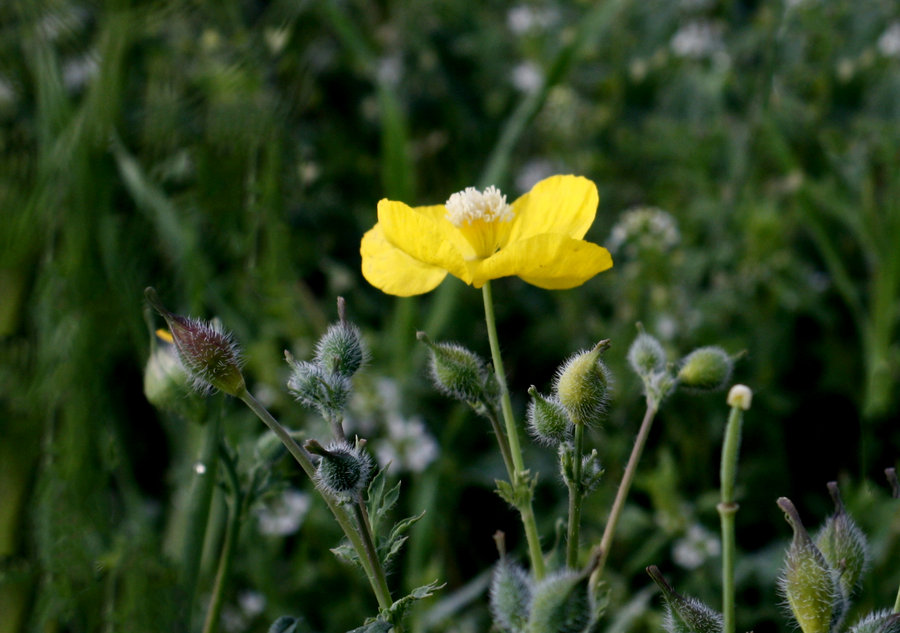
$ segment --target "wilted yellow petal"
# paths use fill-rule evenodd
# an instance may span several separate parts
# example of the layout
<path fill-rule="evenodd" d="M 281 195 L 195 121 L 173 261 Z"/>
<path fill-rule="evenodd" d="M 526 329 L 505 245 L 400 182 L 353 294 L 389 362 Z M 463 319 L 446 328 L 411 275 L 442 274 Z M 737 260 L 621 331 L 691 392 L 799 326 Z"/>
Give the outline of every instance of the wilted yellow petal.
<path fill-rule="evenodd" d="M 583 177 L 569 175 L 551 176 L 539 182 L 531 190 L 512 203 L 512 208 L 515 215 L 512 228 L 507 243 L 511 245 L 518 241 L 542 234 L 549 233 L 565 235 L 577 239 L 582 239 L 594 220 L 599 199 L 596 187 L 593 182 Z"/>
<path fill-rule="evenodd" d="M 612 267 L 612 258 L 606 249 L 592 243 L 556 234 L 543 234 L 511 244 L 490 258 L 470 265 L 474 287 L 481 287 L 488 280 L 513 275 L 518 276 L 528 283 L 546 289 L 565 289 L 578 286 L 599 273 Z"/>
<path fill-rule="evenodd" d="M 446 270 L 419 261 L 394 246 L 386 239 L 380 224 L 377 224 L 363 236 L 360 250 L 362 257 L 362 272 L 365 279 L 371 284 L 386 293 L 398 296 L 409 296 L 426 293 L 438 286 L 447 274 Z"/>
<path fill-rule="evenodd" d="M 387 241 L 414 259 L 426 264 L 438 267 L 453 274 L 468 283 L 470 279 L 462 253 L 456 246 L 459 231 L 448 221 L 419 211 L 401 202 L 384 199 L 378 202 L 378 220 Z M 434 207 L 421 207 L 427 210 L 434 214 Z"/>

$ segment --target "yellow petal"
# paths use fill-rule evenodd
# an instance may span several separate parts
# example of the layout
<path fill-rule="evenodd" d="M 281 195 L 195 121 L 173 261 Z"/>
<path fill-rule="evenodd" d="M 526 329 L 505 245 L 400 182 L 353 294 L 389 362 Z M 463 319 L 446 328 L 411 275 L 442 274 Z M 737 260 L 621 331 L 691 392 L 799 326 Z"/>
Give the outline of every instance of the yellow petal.
<path fill-rule="evenodd" d="M 546 289 L 565 289 L 578 286 L 599 273 L 612 267 L 612 259 L 607 249 L 592 243 L 556 234 L 542 234 L 512 244 L 486 260 L 472 263 L 471 267 L 474 287 L 480 287 L 488 280 L 514 275 L 518 276 L 528 283 Z"/>
<path fill-rule="evenodd" d="M 530 191 L 511 204 L 515 215 L 511 232 L 507 244 L 545 233 L 552 233 L 564 235 L 577 239 L 582 239 L 594 220 L 599 199 L 596 187 L 592 181 L 579 176 L 561 175 L 550 177 L 537 183 Z"/>
<path fill-rule="evenodd" d="M 376 224 L 372 229 L 365 233 L 361 241 L 362 271 L 364 278 L 372 285 L 386 293 L 398 296 L 410 296 L 429 292 L 439 285 L 447 274 L 446 270 L 420 262 L 394 246 L 386 239 L 380 224 Z"/>
<path fill-rule="evenodd" d="M 418 206 L 413 208 L 414 211 L 433 219 L 437 223 L 441 224 L 441 231 L 445 238 L 453 244 L 460 253 L 464 260 L 474 259 L 476 255 L 472 246 L 459 229 L 452 224 L 446 217 L 447 213 L 447 209 L 445 205 L 441 204 L 440 205 Z"/>
<path fill-rule="evenodd" d="M 458 231 L 450 222 L 443 218 L 434 217 L 434 207 L 424 207 L 414 209 L 401 202 L 382 199 L 378 204 L 378 220 L 387 241 L 414 259 L 420 262 L 443 269 L 469 283 L 469 273 L 462 254 L 456 245 Z M 419 209 L 431 210 L 430 215 L 419 211 Z"/>

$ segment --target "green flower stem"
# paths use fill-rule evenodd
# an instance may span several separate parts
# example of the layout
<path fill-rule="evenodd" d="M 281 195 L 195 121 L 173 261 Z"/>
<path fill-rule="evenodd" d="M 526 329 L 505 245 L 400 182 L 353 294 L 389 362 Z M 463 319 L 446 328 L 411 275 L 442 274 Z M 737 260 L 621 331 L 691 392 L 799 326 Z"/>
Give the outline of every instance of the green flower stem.
<path fill-rule="evenodd" d="M 506 437 L 514 470 L 511 483 L 514 487 L 518 487 L 525 472 L 523 457 L 514 418 L 498 341 L 490 281 L 487 281 L 482 288 L 486 323 L 494 368 L 501 394 L 501 408 L 505 423 Z M 544 561 L 530 496 L 528 501 L 518 508 L 522 519 L 529 548 L 529 554 L 533 573 L 536 579 L 542 579 L 545 573 Z"/>
<path fill-rule="evenodd" d="M 373 560 L 368 554 L 361 533 L 364 528 L 361 524 L 358 530 L 347 511 L 336 499 L 326 494 L 321 495 L 359 556 L 380 608 L 387 609 L 392 605 L 393 601 L 387 587 L 385 572 L 377 557 Z M 245 390 L 239 397 L 279 438 L 310 479 L 314 481 L 316 472 L 309 453 L 298 444 L 284 427 L 249 392 Z"/>
<path fill-rule="evenodd" d="M 720 477 L 721 481 L 721 501 L 717 507 L 720 517 L 722 537 L 722 565 L 724 633 L 735 633 L 735 584 L 734 580 L 735 570 L 735 515 L 739 507 L 734 501 L 734 491 L 741 434 L 742 420 L 742 409 L 738 406 L 733 406 L 727 423 L 722 453 Z"/>
<path fill-rule="evenodd" d="M 621 481 L 600 543 L 597 547 L 598 562 L 591 575 L 590 584 L 594 588 L 602 576 L 603 570 L 611 548 L 612 540 L 634 477 L 636 473 L 637 467 L 654 419 L 658 409 L 658 405 L 649 402 L 624 473 Z"/>
<path fill-rule="evenodd" d="M 568 568 L 575 569 L 578 563 L 578 557 L 581 513 L 584 496 L 584 487 L 582 479 L 582 460 L 584 437 L 584 424 L 576 422 L 574 437 L 574 461 L 572 465 L 572 480 L 569 484 L 569 497 L 566 564 Z"/>
<path fill-rule="evenodd" d="M 194 472 L 182 553 L 182 580 L 187 596 L 185 611 L 189 621 L 192 613 L 204 543 L 212 498 L 217 478 L 218 455 L 221 430 L 221 410 L 207 417 L 203 442 L 198 462 L 203 468 L 202 472 Z"/>
<path fill-rule="evenodd" d="M 505 434 L 498 420 L 495 409 L 491 406 L 491 411 L 487 417 L 490 421 L 492 428 L 497 440 L 506 469 L 511 481 L 512 481 L 515 472 L 515 468 L 511 456 L 509 445 L 505 438 Z"/>
<path fill-rule="evenodd" d="M 221 551 L 210 603 L 206 615 L 202 631 L 206 633 L 216 633 L 224 600 L 224 589 L 230 575 L 243 513 L 244 495 L 242 491 L 234 465 L 229 459 L 223 459 L 224 470 L 229 479 L 232 495 L 224 541 Z"/>
<path fill-rule="evenodd" d="M 368 512 L 361 493 L 358 493 L 354 507 L 354 511 L 357 523 L 360 527 L 360 532 L 365 550 L 365 554 L 369 561 L 370 566 L 374 569 L 382 570 L 382 567 L 375 543 L 374 536 Z M 380 584 L 379 591 L 390 599 L 390 591 L 387 583 L 385 574 L 381 573 L 376 579 Z M 395 622 L 393 630 L 397 633 L 401 633 Z"/>

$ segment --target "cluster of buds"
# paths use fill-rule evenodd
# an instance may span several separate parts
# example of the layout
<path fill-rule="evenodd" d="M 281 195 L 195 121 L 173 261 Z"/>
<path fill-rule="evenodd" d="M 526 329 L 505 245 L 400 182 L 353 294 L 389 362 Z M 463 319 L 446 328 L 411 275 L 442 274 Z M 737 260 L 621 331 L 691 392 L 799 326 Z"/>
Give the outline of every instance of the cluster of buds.
<path fill-rule="evenodd" d="M 806 530 L 795 507 L 789 499 L 782 497 L 777 501 L 793 531 L 793 538 L 785 557 L 784 567 L 779 582 L 779 588 L 803 633 L 831 633 L 839 628 L 848 610 L 852 593 L 857 587 L 868 564 L 869 556 L 865 536 L 845 510 L 836 483 L 832 482 L 827 485 L 835 505 L 835 512 L 825 523 L 814 539 Z"/>
<path fill-rule="evenodd" d="M 564 570 L 550 575 L 537 582 L 533 581 L 523 568 L 509 559 L 502 548 L 502 533 L 495 537 L 501 550 L 501 557 L 494 569 L 490 587 L 490 608 L 495 627 L 504 633 L 542 633 L 552 631 L 558 633 L 585 633 L 594 629 L 606 605 L 600 598 L 600 593 L 590 586 L 589 578 L 593 565 L 579 571 Z"/>
<path fill-rule="evenodd" d="M 649 404 L 657 408 L 663 399 L 680 386 L 691 392 L 708 392 L 723 389 L 728 383 L 732 375 L 735 358 L 717 346 L 706 346 L 694 350 L 676 364 L 668 363 L 665 351 L 659 341 L 639 328 L 639 334 L 630 347 L 627 358 L 632 368 L 644 383 L 644 392 Z"/>

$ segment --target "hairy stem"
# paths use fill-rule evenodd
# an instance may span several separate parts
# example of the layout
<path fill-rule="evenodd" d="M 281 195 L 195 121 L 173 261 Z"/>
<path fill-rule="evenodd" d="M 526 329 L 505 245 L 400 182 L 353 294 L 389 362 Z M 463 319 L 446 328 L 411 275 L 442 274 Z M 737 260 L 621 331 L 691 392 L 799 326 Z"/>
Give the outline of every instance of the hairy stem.
<path fill-rule="evenodd" d="M 511 482 L 514 487 L 518 488 L 525 473 L 524 463 L 513 413 L 497 334 L 490 280 L 482 287 L 487 330 L 494 368 L 501 395 L 501 407 L 506 429 L 506 439 L 509 445 L 510 455 L 514 469 Z M 518 508 L 522 518 L 529 549 L 529 555 L 533 573 L 536 579 L 542 579 L 545 573 L 544 561 L 532 506 L 532 501 L 529 495 L 529 499 Z"/>
<path fill-rule="evenodd" d="M 584 424 L 576 422 L 574 437 L 574 460 L 572 466 L 572 480 L 569 484 L 569 495 L 566 563 L 568 568 L 575 569 L 578 563 L 578 552 L 582 503 L 584 498 L 584 488 L 582 478 L 582 460 L 584 437 Z"/>
<path fill-rule="evenodd" d="M 721 492 L 721 501 L 717 507 L 720 518 L 722 537 L 722 572 L 723 592 L 722 596 L 724 625 L 723 633 L 734 633 L 736 625 L 735 620 L 735 553 L 736 549 L 735 538 L 735 515 L 739 506 L 733 501 L 742 423 L 742 408 L 733 405 L 727 425 L 723 445 L 720 476 Z"/>

